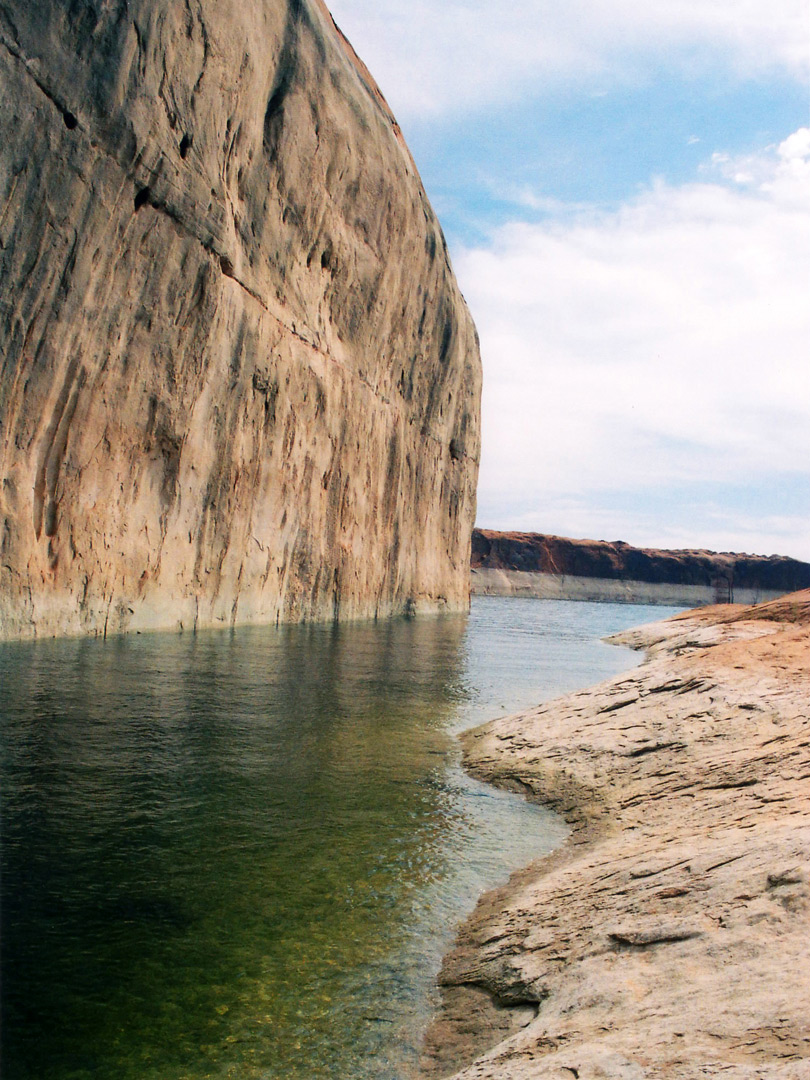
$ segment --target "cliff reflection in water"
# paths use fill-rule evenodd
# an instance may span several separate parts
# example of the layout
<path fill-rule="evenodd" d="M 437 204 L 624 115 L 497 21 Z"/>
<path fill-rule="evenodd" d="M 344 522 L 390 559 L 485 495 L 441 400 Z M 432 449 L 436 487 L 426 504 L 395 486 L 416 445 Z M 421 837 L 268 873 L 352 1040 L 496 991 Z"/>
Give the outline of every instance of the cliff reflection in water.
<path fill-rule="evenodd" d="M 478 784 L 462 772 L 452 731 L 462 724 L 617 671 L 633 662 L 621 651 L 597 644 L 598 635 L 644 619 L 644 609 L 482 599 L 470 618 L 446 617 L 353 626 L 252 629 L 192 636 L 148 635 L 106 641 L 55 641 L 1 647 L 3 1080 L 201 1080 L 205 1077 L 384 1080 L 408 1076 L 433 1004 L 435 973 L 457 925 L 482 891 L 563 838 L 561 823 L 537 807 Z"/>

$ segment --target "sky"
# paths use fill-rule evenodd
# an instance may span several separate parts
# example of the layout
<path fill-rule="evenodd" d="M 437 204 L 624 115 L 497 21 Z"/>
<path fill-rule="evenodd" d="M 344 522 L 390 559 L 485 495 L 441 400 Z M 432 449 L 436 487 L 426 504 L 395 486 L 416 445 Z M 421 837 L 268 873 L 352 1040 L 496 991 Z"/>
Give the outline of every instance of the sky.
<path fill-rule="evenodd" d="M 478 525 L 655 546 L 789 555 L 810 561 L 810 2 L 804 0 L 535 0 L 331 0 L 334 18 L 371 70 L 397 116 L 447 238 L 454 269 L 479 331 L 484 371 L 482 455 L 478 497 Z"/>

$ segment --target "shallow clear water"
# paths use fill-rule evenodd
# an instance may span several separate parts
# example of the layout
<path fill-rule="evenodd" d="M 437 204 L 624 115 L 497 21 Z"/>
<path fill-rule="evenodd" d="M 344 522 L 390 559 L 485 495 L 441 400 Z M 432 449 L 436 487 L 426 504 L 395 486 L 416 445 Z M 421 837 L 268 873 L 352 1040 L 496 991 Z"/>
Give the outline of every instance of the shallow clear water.
<path fill-rule="evenodd" d="M 436 1004 L 435 975 L 457 925 L 482 891 L 562 841 L 566 829 L 553 814 L 473 781 L 461 770 L 454 731 L 609 676 L 634 665 L 634 655 L 599 642 L 602 635 L 670 613 L 660 608 L 478 597 L 470 615 L 339 627 L 248 628 L 237 631 L 0 646 L 0 779 L 2 783 L 2 1074 L 5 1080 L 188 1080 L 226 1076 L 242 1080 L 403 1080 L 418 1059 L 420 1038 Z"/>

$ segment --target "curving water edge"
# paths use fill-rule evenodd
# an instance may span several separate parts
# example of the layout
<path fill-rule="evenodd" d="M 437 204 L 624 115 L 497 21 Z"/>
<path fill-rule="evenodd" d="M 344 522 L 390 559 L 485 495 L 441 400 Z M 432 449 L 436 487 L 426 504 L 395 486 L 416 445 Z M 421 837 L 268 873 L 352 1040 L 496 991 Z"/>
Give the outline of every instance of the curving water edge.
<path fill-rule="evenodd" d="M 415 1069 L 421 1036 L 436 1005 L 435 974 L 457 926 L 481 893 L 562 841 L 566 827 L 550 812 L 476 782 L 462 771 L 454 732 L 633 667 L 634 656 L 601 643 L 601 636 L 661 615 L 662 608 L 476 598 L 470 618 L 445 617 L 356 626 L 253 629 L 191 636 L 147 635 L 107 641 L 57 641 L 2 647 L 2 849 L 3 1075 L 10 1080 L 105 1080 L 275 1079 L 309 1077 L 399 1080 Z"/>

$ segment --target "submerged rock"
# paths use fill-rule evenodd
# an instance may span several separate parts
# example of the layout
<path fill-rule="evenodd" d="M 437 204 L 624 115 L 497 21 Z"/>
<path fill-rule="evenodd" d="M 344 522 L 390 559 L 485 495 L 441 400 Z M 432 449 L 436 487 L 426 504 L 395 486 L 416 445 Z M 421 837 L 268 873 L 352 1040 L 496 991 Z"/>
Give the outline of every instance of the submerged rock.
<path fill-rule="evenodd" d="M 479 445 L 480 362 L 475 331 L 454 278 L 440 228 L 396 123 L 376 85 L 319 1 L 160 4 L 155 0 L 87 0 L 75 2 L 8 0 L 0 8 L 0 339 L 3 355 L 0 407 L 2 553 L 0 577 L 0 636 L 105 632 L 144 628 L 369 616 L 466 605 Z"/>

